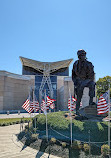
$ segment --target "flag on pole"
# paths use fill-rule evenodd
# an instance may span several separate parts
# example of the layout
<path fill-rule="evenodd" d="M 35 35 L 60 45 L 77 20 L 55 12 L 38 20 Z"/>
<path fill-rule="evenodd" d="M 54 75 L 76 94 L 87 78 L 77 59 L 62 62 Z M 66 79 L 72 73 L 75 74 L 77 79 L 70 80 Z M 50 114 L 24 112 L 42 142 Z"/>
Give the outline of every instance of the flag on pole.
<path fill-rule="evenodd" d="M 30 103 L 30 108 L 34 108 L 32 109 L 35 110 L 36 113 L 39 109 L 39 102 L 38 101 L 34 101 Z"/>
<path fill-rule="evenodd" d="M 42 99 L 41 108 L 42 111 L 44 112 L 46 110 L 45 103 L 44 99 Z"/>
<path fill-rule="evenodd" d="M 77 99 L 72 96 L 71 99 L 71 103 L 70 101 L 70 97 L 68 100 L 68 107 L 69 111 L 71 106 L 71 111 L 75 111 L 73 110 L 76 109 L 76 103 Z M 80 102 L 80 107 L 82 107 L 82 102 Z M 71 105 L 70 106 L 70 104 L 71 104 Z"/>
<path fill-rule="evenodd" d="M 98 115 L 107 113 L 108 111 L 109 113 L 109 109 L 108 98 L 108 92 L 106 92 L 102 95 L 101 95 L 97 104 L 97 109 Z"/>
<path fill-rule="evenodd" d="M 47 106 L 51 108 L 52 109 L 53 109 L 55 108 L 55 104 L 53 102 L 57 100 L 53 99 L 51 99 L 48 95 L 47 97 Z"/>
<path fill-rule="evenodd" d="M 72 97 L 68 99 L 68 109 L 72 111 L 74 111 L 74 110 L 76 107 L 76 103 L 75 103 L 77 99 L 75 99 L 72 95 Z"/>
<path fill-rule="evenodd" d="M 29 113 L 31 113 L 33 110 L 32 106 L 31 108 L 30 106 L 30 102 L 29 97 L 24 103 L 22 106 L 23 110 L 24 109 Z"/>
<path fill-rule="evenodd" d="M 75 102 L 78 100 L 72 96 L 72 101 Z"/>

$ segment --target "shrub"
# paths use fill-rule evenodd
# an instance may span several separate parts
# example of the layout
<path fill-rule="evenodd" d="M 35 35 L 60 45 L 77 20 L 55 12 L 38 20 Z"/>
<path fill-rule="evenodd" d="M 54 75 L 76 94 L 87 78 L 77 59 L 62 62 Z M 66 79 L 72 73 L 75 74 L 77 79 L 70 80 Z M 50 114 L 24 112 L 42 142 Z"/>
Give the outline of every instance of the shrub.
<path fill-rule="evenodd" d="M 62 142 L 61 144 L 63 148 L 65 148 L 67 144 L 65 143 L 67 142 Z"/>
<path fill-rule="evenodd" d="M 84 151 L 87 153 L 89 152 L 90 146 L 89 145 L 85 143 L 83 146 Z"/>
<path fill-rule="evenodd" d="M 31 137 L 32 140 L 37 140 L 38 139 L 38 135 L 40 134 L 32 134 Z"/>
<path fill-rule="evenodd" d="M 19 124 L 20 122 L 21 121 L 16 121 L 16 124 Z"/>
<path fill-rule="evenodd" d="M 50 139 L 51 143 L 56 143 L 56 139 L 53 137 L 52 139 L 51 137 L 51 141 Z"/>
<path fill-rule="evenodd" d="M 82 149 L 82 145 L 80 141 L 73 141 L 72 146 L 73 149 Z"/>
<path fill-rule="evenodd" d="M 107 155 L 109 153 L 109 149 L 110 149 L 109 145 L 105 144 L 104 143 L 101 147 L 101 152 L 103 155 Z"/>
<path fill-rule="evenodd" d="M 35 128 L 33 128 L 33 129 L 33 130 L 35 134 L 37 129 Z"/>

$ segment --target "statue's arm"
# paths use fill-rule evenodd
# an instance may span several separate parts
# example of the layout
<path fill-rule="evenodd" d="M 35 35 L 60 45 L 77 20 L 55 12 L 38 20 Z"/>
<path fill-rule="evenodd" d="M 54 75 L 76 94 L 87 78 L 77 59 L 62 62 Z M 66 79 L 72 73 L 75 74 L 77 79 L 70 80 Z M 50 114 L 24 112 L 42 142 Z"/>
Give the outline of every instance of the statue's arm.
<path fill-rule="evenodd" d="M 76 77 L 75 68 L 75 63 L 73 64 L 72 75 L 72 81 L 75 82 L 76 81 Z"/>
<path fill-rule="evenodd" d="M 89 73 L 88 78 L 93 81 L 94 81 L 94 67 L 92 63 L 90 61 L 89 66 Z"/>

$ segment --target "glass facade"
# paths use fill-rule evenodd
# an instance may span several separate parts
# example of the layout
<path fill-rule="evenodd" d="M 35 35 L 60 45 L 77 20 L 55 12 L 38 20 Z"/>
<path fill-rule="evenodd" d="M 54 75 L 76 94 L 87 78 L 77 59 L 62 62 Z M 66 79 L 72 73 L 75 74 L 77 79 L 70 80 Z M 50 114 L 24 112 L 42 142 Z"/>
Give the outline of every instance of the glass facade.
<path fill-rule="evenodd" d="M 43 73 L 40 72 L 31 67 L 25 66 L 23 66 L 22 74 L 25 75 L 35 75 L 35 94 L 38 101 L 41 102 L 40 96 L 39 93 L 43 77 Z M 53 72 L 50 71 L 50 75 L 49 78 L 51 85 L 51 86 L 53 90 L 53 98 L 51 98 L 57 100 L 57 76 L 69 76 L 69 67 L 64 67 L 66 68 L 62 68 L 58 70 L 56 70 Z M 50 97 L 51 97 L 51 92 L 49 86 L 47 82 L 43 82 L 46 84 L 42 84 L 42 98 L 44 98 L 44 90 L 46 90 L 46 95 Z M 55 101 L 55 108 L 57 108 L 57 104 L 56 106 L 57 103 Z"/>
<path fill-rule="evenodd" d="M 35 94 L 38 101 L 40 102 L 39 97 L 39 92 L 42 80 L 43 76 L 44 75 L 36 75 L 35 78 Z M 57 100 L 57 76 L 50 76 L 50 78 L 53 90 L 53 98 L 51 98 Z M 51 96 L 48 84 L 47 83 L 46 81 L 42 91 L 42 97 L 44 100 L 44 92 L 46 89 L 46 95 L 50 97 L 51 97 Z M 56 101 L 55 103 L 55 108 L 56 106 Z"/>
<path fill-rule="evenodd" d="M 33 68 L 27 66 L 23 66 L 22 70 L 22 74 L 25 75 L 41 75 L 43 74 Z"/>
<path fill-rule="evenodd" d="M 22 73 L 24 75 L 42 75 L 44 74 L 38 71 L 33 68 L 27 66 L 23 66 Z M 69 69 L 67 66 L 66 68 L 62 68 L 53 72 L 50 71 L 50 75 L 59 76 L 69 76 Z M 41 71 L 42 71 L 42 70 L 41 69 Z"/>

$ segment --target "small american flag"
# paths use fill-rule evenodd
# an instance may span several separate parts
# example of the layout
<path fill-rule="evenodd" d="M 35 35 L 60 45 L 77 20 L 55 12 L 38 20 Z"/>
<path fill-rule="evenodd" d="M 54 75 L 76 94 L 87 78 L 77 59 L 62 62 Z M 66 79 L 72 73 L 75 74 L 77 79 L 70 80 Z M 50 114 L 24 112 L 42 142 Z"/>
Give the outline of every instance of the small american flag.
<path fill-rule="evenodd" d="M 45 103 L 44 99 L 42 99 L 41 108 L 42 111 L 44 112 L 46 110 Z"/>
<path fill-rule="evenodd" d="M 51 99 L 48 95 L 47 98 L 47 104 L 49 108 L 49 105 L 51 109 L 54 109 L 55 108 L 55 104 L 53 102 L 57 100 L 53 99 Z"/>
<path fill-rule="evenodd" d="M 71 112 L 72 110 L 73 112 L 75 108 L 76 110 L 76 103 L 77 99 L 72 96 L 71 102 L 70 101 L 70 97 L 68 100 L 68 107 L 69 111 L 71 106 Z M 80 102 L 80 107 L 82 107 L 82 102 Z M 69 104 L 71 103 L 71 105 Z"/>
<path fill-rule="evenodd" d="M 34 101 L 30 103 L 30 108 L 33 108 L 34 111 L 35 109 L 36 113 L 39 109 L 39 102 L 38 101 Z"/>
<path fill-rule="evenodd" d="M 100 96 L 97 106 L 97 109 L 98 115 L 107 113 L 108 111 L 109 113 L 109 109 L 108 98 L 108 92 L 105 92 L 104 94 Z"/>
<path fill-rule="evenodd" d="M 72 111 L 74 111 L 74 110 L 76 107 L 76 103 L 75 103 L 77 99 L 72 96 L 70 101 L 70 97 L 68 100 L 68 109 Z"/>
<path fill-rule="evenodd" d="M 31 113 L 33 110 L 34 109 L 30 107 L 30 102 L 29 97 L 24 103 L 22 106 L 23 110 L 24 109 L 29 113 Z"/>

